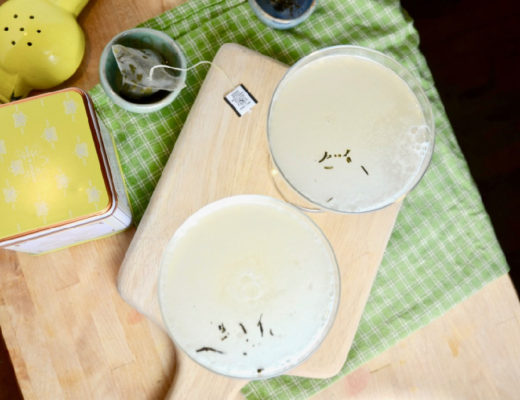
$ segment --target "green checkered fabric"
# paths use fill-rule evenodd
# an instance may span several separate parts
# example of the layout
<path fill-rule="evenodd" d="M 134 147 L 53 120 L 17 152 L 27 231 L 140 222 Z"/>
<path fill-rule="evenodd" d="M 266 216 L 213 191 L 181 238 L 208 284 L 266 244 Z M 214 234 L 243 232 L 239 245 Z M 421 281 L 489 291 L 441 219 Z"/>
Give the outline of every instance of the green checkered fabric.
<path fill-rule="evenodd" d="M 340 374 L 332 379 L 322 380 L 284 376 L 250 383 L 244 387 L 243 394 L 249 399 L 301 399 L 311 396 L 428 323 L 494 279 L 508 271 L 508 267 L 495 237 L 489 220 L 448 121 L 425 60 L 418 49 L 418 36 L 411 21 L 397 0 L 320 0 L 314 13 L 307 21 L 288 31 L 275 31 L 265 26 L 255 17 L 245 0 L 192 0 L 187 3 L 146 22 L 142 26 L 159 29 L 172 36 L 183 48 L 189 64 L 212 59 L 221 45 L 228 42 L 238 43 L 290 65 L 303 56 L 316 49 L 336 44 L 354 44 L 374 48 L 395 58 L 418 76 L 433 106 L 437 136 L 433 160 L 424 178 L 412 193 L 407 196 L 402 207 L 348 358 Z M 171 106 L 155 113 L 143 115 L 128 113 L 111 103 L 98 85 L 91 92 L 98 114 L 114 136 L 136 222 L 140 219 L 207 71 L 207 67 L 198 67 L 187 74 L 187 86 Z"/>

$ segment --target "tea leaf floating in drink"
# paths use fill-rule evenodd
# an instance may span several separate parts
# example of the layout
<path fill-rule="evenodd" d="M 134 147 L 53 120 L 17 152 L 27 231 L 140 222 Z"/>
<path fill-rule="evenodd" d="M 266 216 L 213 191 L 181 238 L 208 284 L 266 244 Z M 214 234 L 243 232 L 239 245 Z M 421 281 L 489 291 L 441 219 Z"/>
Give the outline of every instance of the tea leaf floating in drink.
<path fill-rule="evenodd" d="M 213 352 L 221 354 L 223 354 L 225 353 L 221 351 L 213 348 L 211 347 L 205 346 L 196 350 L 196 352 Z"/>
<path fill-rule="evenodd" d="M 351 149 L 347 149 L 343 155 L 341 154 L 336 154 L 332 155 L 325 151 L 323 157 L 317 162 L 320 163 L 333 157 L 336 158 L 342 158 L 344 157 L 347 164 L 351 163 L 352 161 L 351 157 L 349 156 L 350 150 Z M 331 166 L 324 166 L 324 169 L 333 169 L 333 167 Z"/>
<path fill-rule="evenodd" d="M 353 160 L 350 159 L 352 158 L 347 155 L 350 153 L 350 149 L 347 149 L 344 155 L 346 162 L 349 163 Z"/>
<path fill-rule="evenodd" d="M 260 317 L 258 321 L 257 326 L 259 327 L 262 338 L 263 337 L 264 331 L 263 326 L 261 321 L 262 317 L 262 315 L 260 315 Z"/>

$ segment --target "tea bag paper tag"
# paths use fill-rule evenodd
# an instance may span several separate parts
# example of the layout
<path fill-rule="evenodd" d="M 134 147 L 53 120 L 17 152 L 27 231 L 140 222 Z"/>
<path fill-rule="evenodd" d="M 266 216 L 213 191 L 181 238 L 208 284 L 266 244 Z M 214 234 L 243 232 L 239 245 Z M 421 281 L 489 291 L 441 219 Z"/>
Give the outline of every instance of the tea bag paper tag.
<path fill-rule="evenodd" d="M 257 103 L 257 101 L 252 95 L 245 87 L 244 85 L 240 84 L 234 89 L 224 97 L 225 101 L 229 104 L 239 117 L 250 111 Z"/>

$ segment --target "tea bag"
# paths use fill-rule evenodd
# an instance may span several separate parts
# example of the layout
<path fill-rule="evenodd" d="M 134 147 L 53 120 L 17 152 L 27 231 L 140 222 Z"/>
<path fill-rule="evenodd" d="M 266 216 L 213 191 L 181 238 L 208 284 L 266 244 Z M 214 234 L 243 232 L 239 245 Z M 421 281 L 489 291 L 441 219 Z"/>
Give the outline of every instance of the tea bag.
<path fill-rule="evenodd" d="M 150 49 L 136 49 L 116 44 L 112 46 L 112 50 L 121 74 L 121 80 L 119 93 L 130 98 L 137 99 L 149 96 L 161 90 L 172 91 L 185 87 L 184 81 L 180 78 L 175 76 L 165 68 L 158 68 L 151 71 L 152 67 L 165 64 L 165 60 L 156 52 Z"/>

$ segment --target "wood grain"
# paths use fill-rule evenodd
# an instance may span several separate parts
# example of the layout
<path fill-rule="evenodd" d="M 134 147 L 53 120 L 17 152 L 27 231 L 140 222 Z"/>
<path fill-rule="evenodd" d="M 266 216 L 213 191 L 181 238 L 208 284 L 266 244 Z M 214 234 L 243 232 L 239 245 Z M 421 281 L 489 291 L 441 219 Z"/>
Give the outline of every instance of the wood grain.
<path fill-rule="evenodd" d="M 0 264 L 2 268 L 2 277 L 0 283 L 0 322 L 23 395 L 28 399 L 44 399 L 133 398 L 137 392 L 144 398 L 160 398 L 166 393 L 172 377 L 173 361 L 173 349 L 169 340 L 163 333 L 157 334 L 158 328 L 125 304 L 119 296 L 115 287 L 116 273 L 134 231 L 130 230 L 115 236 L 42 256 L 31 256 L 4 251 L 0 252 Z M 164 353 L 169 353 L 169 357 L 164 360 Z"/>
<path fill-rule="evenodd" d="M 314 397 L 317 400 L 331 400 L 350 399 L 354 400 L 387 399 L 411 400 L 422 399 L 471 399 L 494 400 L 517 400 L 519 395 L 520 359 L 520 309 L 517 295 L 508 276 L 503 276 L 491 283 L 440 318 L 410 336 Z"/>

